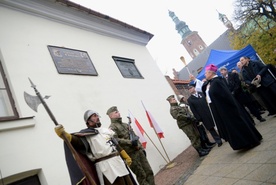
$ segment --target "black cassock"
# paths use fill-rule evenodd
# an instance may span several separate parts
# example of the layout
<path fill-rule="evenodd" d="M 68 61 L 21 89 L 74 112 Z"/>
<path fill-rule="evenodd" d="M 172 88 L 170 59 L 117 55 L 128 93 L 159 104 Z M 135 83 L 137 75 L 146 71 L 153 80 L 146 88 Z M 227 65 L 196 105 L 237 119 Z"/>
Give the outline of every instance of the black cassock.
<path fill-rule="evenodd" d="M 225 80 L 221 77 L 216 77 L 206 82 L 205 82 L 202 88 L 203 93 L 206 95 L 206 87 L 210 84 L 209 92 L 209 96 L 212 102 L 210 105 L 213 115 L 215 118 L 218 131 L 221 137 L 227 141 L 228 141 L 233 150 L 237 150 L 251 148 L 260 144 L 261 139 L 262 141 L 262 136 L 255 127 L 246 112 L 242 109 L 240 105 L 234 98 L 223 80 Z"/>
<path fill-rule="evenodd" d="M 207 103 L 205 96 L 201 92 L 197 92 L 198 96 L 198 97 L 193 96 L 195 95 L 191 95 L 187 100 L 191 110 L 193 113 L 195 117 L 198 121 L 203 122 L 204 125 L 207 130 L 211 130 L 210 129 L 215 127 L 215 124 L 212 118 L 212 116 Z"/>

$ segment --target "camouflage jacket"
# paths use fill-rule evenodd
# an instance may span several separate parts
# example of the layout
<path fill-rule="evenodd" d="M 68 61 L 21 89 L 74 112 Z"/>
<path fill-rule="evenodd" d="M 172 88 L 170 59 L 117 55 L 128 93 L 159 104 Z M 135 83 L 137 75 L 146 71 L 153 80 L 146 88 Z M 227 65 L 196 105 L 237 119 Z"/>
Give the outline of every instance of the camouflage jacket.
<path fill-rule="evenodd" d="M 127 123 L 123 123 L 122 120 L 122 118 L 112 118 L 111 121 L 111 123 L 109 127 L 111 129 L 115 132 L 114 137 L 115 138 L 116 138 L 120 146 L 128 153 L 135 152 L 137 149 L 137 147 L 132 146 L 132 142 L 130 138 L 130 133 L 137 137 L 133 131 L 131 133 L 131 129 Z M 142 149 L 142 146 L 138 139 L 138 148 L 141 149 Z"/>
<path fill-rule="evenodd" d="M 191 113 L 187 107 L 183 107 L 179 105 L 176 103 L 172 103 L 170 109 L 170 114 L 171 114 L 173 118 L 177 120 L 177 124 L 179 128 L 181 128 L 185 126 L 196 122 L 196 120 L 192 113 Z"/>

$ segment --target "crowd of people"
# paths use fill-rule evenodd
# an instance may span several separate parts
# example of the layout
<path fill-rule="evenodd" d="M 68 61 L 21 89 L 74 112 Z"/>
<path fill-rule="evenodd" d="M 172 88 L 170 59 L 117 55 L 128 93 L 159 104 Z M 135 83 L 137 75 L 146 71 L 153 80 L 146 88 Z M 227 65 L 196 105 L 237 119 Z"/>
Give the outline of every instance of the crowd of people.
<path fill-rule="evenodd" d="M 192 145 L 198 152 L 200 156 L 205 156 L 200 153 L 199 144 L 196 145 L 196 138 L 200 138 L 201 146 L 206 146 L 204 139 L 207 133 L 202 131 L 207 130 L 219 148 L 223 144 L 222 139 L 230 144 L 233 150 L 249 149 L 258 146 L 262 140 L 262 136 L 255 127 L 254 117 L 261 122 L 266 122 L 262 115 L 267 110 L 269 116 L 275 115 L 276 97 L 276 71 L 274 66 L 264 64 L 260 61 L 252 61 L 249 57 L 243 56 L 237 63 L 240 73 L 236 68 L 230 71 L 224 66 L 219 68 L 212 64 L 205 67 L 205 79 L 201 80 L 197 79 L 190 74 L 191 83 L 187 86 L 190 96 L 185 98 L 178 96 L 179 104 L 172 94 L 167 99 L 170 104 L 170 111 L 171 115 L 177 122 L 178 127 L 183 130 L 190 140 Z M 220 71 L 220 76 L 216 74 Z M 185 110 L 181 104 L 184 104 Z"/>
<path fill-rule="evenodd" d="M 237 64 L 240 71 L 232 70 L 230 73 L 225 66 L 219 68 L 212 64 L 205 67 L 205 79 L 201 81 L 190 74 L 191 83 L 187 87 L 190 94 L 189 97 L 171 95 L 166 99 L 170 105 L 170 115 L 175 119 L 178 126 L 186 135 L 197 152 L 200 157 L 206 156 L 214 146 L 222 147 L 222 140 L 229 143 L 233 150 L 249 149 L 258 146 L 262 140 L 262 136 L 255 127 L 254 116 L 261 122 L 267 121 L 262 116 L 265 109 L 269 112 L 268 116 L 276 114 L 276 89 L 275 68 L 269 65 L 265 65 L 259 61 L 251 61 L 250 58 L 243 56 Z M 67 133 L 62 125 L 55 126 L 55 133 L 65 141 L 65 148 L 66 160 L 72 184 L 89 185 L 154 185 L 154 174 L 147 159 L 146 152 L 140 143 L 139 138 L 133 131 L 129 123 L 123 123 L 120 113 L 115 105 L 108 109 L 106 113 L 110 120 L 109 128 L 105 128 L 101 125 L 99 113 L 93 110 L 87 110 L 84 114 L 84 121 L 87 127 L 75 133 Z M 207 132 L 211 135 L 213 142 L 209 139 Z M 216 75 L 219 71 L 221 76 Z"/>
<path fill-rule="evenodd" d="M 239 103 L 240 103 L 242 108 L 248 108 L 251 114 L 255 116 L 260 122 L 262 122 L 266 121 L 261 115 L 261 111 L 254 102 L 254 101 L 251 94 L 247 91 L 245 91 L 242 89 L 240 77 L 237 72 L 228 72 L 228 69 L 224 66 L 223 66 L 219 68 L 219 71 L 223 78 L 226 82 L 226 84 L 231 93 L 237 101 Z"/>
<path fill-rule="evenodd" d="M 245 56 L 240 58 L 240 61 L 242 65 L 242 69 L 240 72 L 243 79 L 243 80 L 248 87 L 253 87 L 253 91 L 255 91 L 260 97 L 269 113 L 269 115 L 275 115 L 276 113 L 276 82 L 275 78 L 276 74 L 275 71 L 275 67 L 271 65 L 266 65 L 259 61 L 253 61 L 248 57 Z"/>
<path fill-rule="evenodd" d="M 222 138 L 229 143 L 233 150 L 237 150 L 251 148 L 260 144 L 262 137 L 255 127 L 253 122 L 250 116 L 237 100 L 234 97 L 228 87 L 226 80 L 222 77 L 217 75 L 218 67 L 212 64 L 205 67 L 205 76 L 207 81 L 202 85 L 202 91 L 206 98 L 214 117 L 216 121 L 216 125 L 220 136 Z"/>

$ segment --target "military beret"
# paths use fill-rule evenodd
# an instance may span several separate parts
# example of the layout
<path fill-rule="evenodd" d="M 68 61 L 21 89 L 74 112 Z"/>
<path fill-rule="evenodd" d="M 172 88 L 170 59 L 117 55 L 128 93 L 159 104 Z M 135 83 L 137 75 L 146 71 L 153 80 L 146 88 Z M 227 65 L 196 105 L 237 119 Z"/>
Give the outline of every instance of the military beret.
<path fill-rule="evenodd" d="M 174 95 L 171 95 L 165 100 L 170 101 L 171 98 L 174 98 Z"/>
<path fill-rule="evenodd" d="M 115 111 L 119 111 L 118 110 L 116 106 L 113 106 L 109 108 L 106 113 L 108 115 L 113 112 Z"/>

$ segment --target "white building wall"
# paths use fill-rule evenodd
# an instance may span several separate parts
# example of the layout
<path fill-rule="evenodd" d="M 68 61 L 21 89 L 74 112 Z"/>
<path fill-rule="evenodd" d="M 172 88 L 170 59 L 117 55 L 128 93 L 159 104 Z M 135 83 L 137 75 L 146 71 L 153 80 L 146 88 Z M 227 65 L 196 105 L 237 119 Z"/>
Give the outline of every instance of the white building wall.
<path fill-rule="evenodd" d="M 128 109 L 132 112 L 166 159 L 163 146 L 171 160 L 191 144 L 183 132 L 179 129 L 169 113 L 169 105 L 166 99 L 173 91 L 145 46 L 141 44 L 130 42 L 110 36 L 106 36 L 82 29 L 5 7 L 0 3 L 0 58 L 3 65 L 21 118 L 33 116 L 35 118 L 4 122 L 0 122 L 0 168 L 3 179 L 16 174 L 32 170 L 39 174 L 42 185 L 58 185 L 71 184 L 65 162 L 62 140 L 55 135 L 53 123 L 41 104 L 37 113 L 30 109 L 25 102 L 23 95 L 24 90 L 30 94 L 35 95 L 28 79 L 29 77 L 36 85 L 42 96 L 51 95 L 46 101 L 59 123 L 63 125 L 68 132 L 75 132 L 85 128 L 83 113 L 88 109 L 94 109 L 100 113 L 103 126 L 108 128 L 110 121 L 106 114 L 106 110 L 113 105 L 117 106 L 125 122 L 127 122 Z M 86 51 L 89 55 L 98 73 L 98 76 L 68 75 L 59 74 L 46 45 L 50 45 Z M 136 66 L 144 79 L 131 79 L 123 77 L 112 58 L 112 56 L 124 57 L 134 59 Z M 165 160 L 146 136 L 148 142 L 146 150 L 148 159 L 155 174 L 166 165 Z M 165 138 L 161 139 L 163 148 L 150 126 L 143 108 L 141 100 L 152 114 L 164 132 Z"/>

